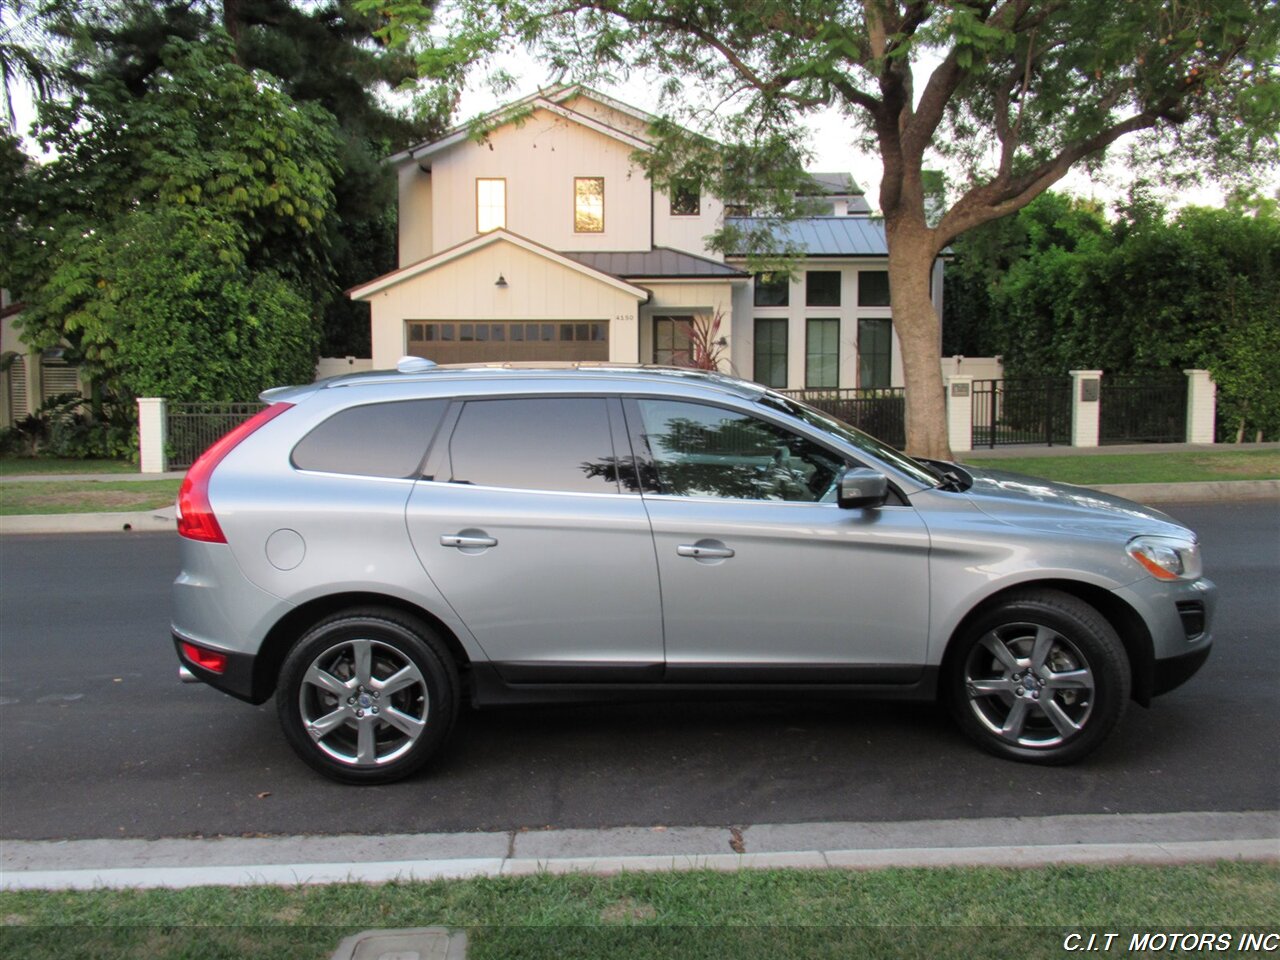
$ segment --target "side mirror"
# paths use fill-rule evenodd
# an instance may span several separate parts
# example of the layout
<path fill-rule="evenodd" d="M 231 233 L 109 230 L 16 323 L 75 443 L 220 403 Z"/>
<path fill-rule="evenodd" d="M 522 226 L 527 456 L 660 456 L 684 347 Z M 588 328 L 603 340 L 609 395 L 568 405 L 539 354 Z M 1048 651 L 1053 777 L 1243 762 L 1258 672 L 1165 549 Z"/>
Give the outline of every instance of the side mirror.
<path fill-rule="evenodd" d="M 888 495 L 888 480 L 886 476 L 871 469 L 863 467 L 849 467 L 841 474 L 838 481 L 838 506 L 845 509 L 866 508 L 874 508 L 883 505 Z"/>

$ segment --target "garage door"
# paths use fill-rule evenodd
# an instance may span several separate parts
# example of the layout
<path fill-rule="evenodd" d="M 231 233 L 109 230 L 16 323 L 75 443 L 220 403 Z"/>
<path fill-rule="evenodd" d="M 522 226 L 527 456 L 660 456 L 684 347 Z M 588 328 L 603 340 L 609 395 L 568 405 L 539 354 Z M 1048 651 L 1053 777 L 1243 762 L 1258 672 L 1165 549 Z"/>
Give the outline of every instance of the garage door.
<path fill-rule="evenodd" d="M 406 320 L 408 354 L 430 358 L 438 363 L 456 363 L 510 361 L 607 361 L 609 357 L 608 321 L 581 322 L 515 321 L 491 321 L 479 322 Z"/>

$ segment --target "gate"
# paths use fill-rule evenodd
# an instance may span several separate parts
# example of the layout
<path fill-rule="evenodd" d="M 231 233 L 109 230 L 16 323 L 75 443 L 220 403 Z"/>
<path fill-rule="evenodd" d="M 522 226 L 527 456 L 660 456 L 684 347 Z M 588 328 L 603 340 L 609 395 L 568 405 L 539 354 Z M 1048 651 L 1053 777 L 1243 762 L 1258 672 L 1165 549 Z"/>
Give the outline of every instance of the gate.
<path fill-rule="evenodd" d="M 900 387 L 888 388 L 782 390 L 778 392 L 808 404 L 899 449 L 905 448 L 905 389 Z"/>
<path fill-rule="evenodd" d="M 1026 444 L 1069 445 L 1071 432 L 1071 403 L 1072 381 L 1068 378 L 1047 378 L 1043 379 L 1013 379 L 977 380 L 973 381 L 972 410 L 973 447 Z"/>
<path fill-rule="evenodd" d="M 258 402 L 242 403 L 170 403 L 166 404 L 167 420 L 167 459 L 170 469 L 182 469 L 188 467 L 211 445 L 232 429 L 259 412 L 264 406 Z"/>
<path fill-rule="evenodd" d="M 1175 375 L 1167 377 L 1104 377 L 1101 384 L 1100 401 L 1100 444 L 1180 442 L 1186 440 L 1187 393 L 1187 378 Z"/>

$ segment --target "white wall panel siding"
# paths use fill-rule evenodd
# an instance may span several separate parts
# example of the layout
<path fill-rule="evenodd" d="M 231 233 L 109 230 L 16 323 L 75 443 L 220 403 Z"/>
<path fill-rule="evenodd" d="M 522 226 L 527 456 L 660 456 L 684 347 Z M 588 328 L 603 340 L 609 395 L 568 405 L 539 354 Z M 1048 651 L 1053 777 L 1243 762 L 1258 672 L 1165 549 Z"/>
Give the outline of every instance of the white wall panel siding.
<path fill-rule="evenodd" d="M 699 216 L 672 216 L 670 212 L 670 200 L 667 194 L 660 191 L 654 191 L 654 245 L 668 247 L 722 260 L 722 256 L 712 251 L 706 246 L 705 237 L 720 227 L 723 211 L 723 202 L 704 193 L 701 198 Z"/>
<path fill-rule="evenodd" d="M 402 267 L 427 258 L 434 252 L 432 241 L 432 175 L 419 168 L 415 161 L 408 161 L 398 169 L 398 266 Z"/>
<path fill-rule="evenodd" d="M 463 143 L 432 159 L 432 240 L 436 253 L 476 236 L 475 178 L 499 177 L 506 178 L 507 230 L 557 250 L 650 250 L 650 186 L 642 171 L 630 161 L 631 146 L 545 110 L 537 110 L 522 125 L 510 124 L 493 132 L 485 143 Z M 605 177 L 605 230 L 600 233 L 574 233 L 574 177 Z"/>
<path fill-rule="evenodd" d="M 433 320 L 532 319 L 609 321 L 611 359 L 629 363 L 637 360 L 636 297 L 573 269 L 561 265 L 507 241 L 498 241 L 371 295 L 373 367 L 390 368 L 406 351 L 404 321 L 412 319 Z M 508 282 L 504 289 L 495 285 L 500 275 Z"/>

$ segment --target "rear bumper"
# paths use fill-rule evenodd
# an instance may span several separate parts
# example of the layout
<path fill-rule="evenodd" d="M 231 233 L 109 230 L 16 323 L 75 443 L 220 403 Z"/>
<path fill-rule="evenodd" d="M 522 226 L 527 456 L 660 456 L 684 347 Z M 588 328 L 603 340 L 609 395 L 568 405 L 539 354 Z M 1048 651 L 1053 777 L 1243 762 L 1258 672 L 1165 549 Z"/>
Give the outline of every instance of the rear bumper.
<path fill-rule="evenodd" d="M 193 662 L 183 654 L 181 643 L 185 642 L 208 648 L 208 644 L 199 642 L 174 631 L 172 637 L 181 666 L 197 680 L 239 699 L 255 704 L 263 702 L 266 698 L 259 695 L 255 689 L 254 678 L 255 657 L 248 654 L 218 649 L 227 658 L 225 670 L 221 673 L 215 673 Z"/>

